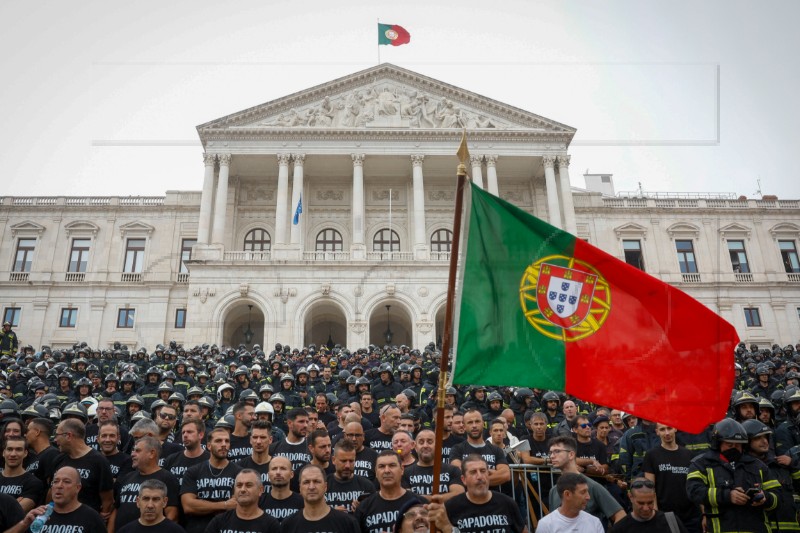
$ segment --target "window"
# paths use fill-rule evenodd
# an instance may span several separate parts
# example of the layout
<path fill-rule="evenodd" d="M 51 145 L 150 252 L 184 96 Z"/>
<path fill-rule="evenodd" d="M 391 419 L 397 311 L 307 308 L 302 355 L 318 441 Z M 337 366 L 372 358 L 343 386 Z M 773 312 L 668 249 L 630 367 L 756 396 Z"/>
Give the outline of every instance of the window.
<path fill-rule="evenodd" d="M 779 245 L 785 270 L 788 273 L 800 273 L 800 262 L 798 259 L 798 255 L 795 243 L 795 241 L 789 240 L 779 240 Z"/>
<path fill-rule="evenodd" d="M 175 328 L 180 329 L 184 329 L 186 326 L 186 309 L 181 308 L 176 310 L 175 321 Z"/>
<path fill-rule="evenodd" d="M 91 239 L 73 239 L 70 255 L 70 260 L 68 268 L 68 272 L 73 273 L 81 273 L 86 272 L 88 263 L 89 254 L 91 243 Z"/>
<path fill-rule="evenodd" d="M 386 229 L 381 229 L 375 235 L 373 241 L 373 251 L 385 252 L 394 251 L 400 251 L 400 242 L 398 234 L 394 230 Z"/>
<path fill-rule="evenodd" d="M 693 248 L 693 241 L 689 240 L 676 240 L 676 249 L 681 273 L 697 273 L 698 271 Z"/>
<path fill-rule="evenodd" d="M 732 240 L 727 241 L 732 266 L 734 273 L 749 273 L 750 271 L 746 253 L 744 245 L 744 241 Z"/>
<path fill-rule="evenodd" d="M 78 310 L 77 308 L 61 308 L 61 315 L 59 325 L 59 327 L 66 328 L 72 328 L 76 327 L 76 325 Z"/>
<path fill-rule="evenodd" d="M 197 239 L 183 239 L 181 247 L 181 260 L 179 272 L 182 273 L 188 273 L 188 269 L 185 264 L 185 262 L 191 259 L 192 247 L 197 243 Z"/>
<path fill-rule="evenodd" d="M 145 247 L 146 242 L 145 239 L 127 239 L 124 272 L 129 273 L 138 273 L 142 271 Z"/>
<path fill-rule="evenodd" d="M 266 230 L 258 228 L 260 229 L 254 229 L 247 233 L 244 240 L 244 251 L 271 251 L 271 239 L 269 234 Z"/>
<path fill-rule="evenodd" d="M 343 240 L 340 232 L 334 229 L 328 228 L 319 232 L 316 238 L 316 246 L 315 250 L 325 252 L 333 251 L 334 252 L 343 250 Z"/>
<path fill-rule="evenodd" d="M 762 321 L 761 323 L 760 313 L 758 308 L 744 308 L 745 319 L 747 327 L 762 327 Z"/>
<path fill-rule="evenodd" d="M 18 242 L 17 250 L 15 258 L 14 269 L 15 272 L 30 272 L 37 239 L 24 238 L 20 238 Z"/>
<path fill-rule="evenodd" d="M 641 247 L 641 240 L 623 240 L 623 246 L 625 261 L 626 263 L 635 267 L 643 271 L 645 271 L 642 248 Z"/>
<path fill-rule="evenodd" d="M 452 236 L 452 231 L 445 229 L 439 229 L 434 232 L 431 238 L 431 252 L 451 252 Z"/>
<path fill-rule="evenodd" d="M 3 323 L 7 322 L 11 323 L 12 327 L 18 327 L 20 320 L 21 308 L 17 307 L 6 307 L 4 310 Z"/>
<path fill-rule="evenodd" d="M 135 309 L 131 308 L 120 308 L 118 311 L 117 328 L 134 328 Z"/>

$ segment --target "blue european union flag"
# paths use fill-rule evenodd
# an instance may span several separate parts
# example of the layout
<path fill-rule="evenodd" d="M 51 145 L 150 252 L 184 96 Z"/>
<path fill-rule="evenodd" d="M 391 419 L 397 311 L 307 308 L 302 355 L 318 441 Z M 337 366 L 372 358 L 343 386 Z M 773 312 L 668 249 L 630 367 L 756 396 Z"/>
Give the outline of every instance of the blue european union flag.
<path fill-rule="evenodd" d="M 297 225 L 299 222 L 300 215 L 302 212 L 302 195 L 300 195 L 296 210 L 295 211 L 293 219 L 293 225 Z"/>

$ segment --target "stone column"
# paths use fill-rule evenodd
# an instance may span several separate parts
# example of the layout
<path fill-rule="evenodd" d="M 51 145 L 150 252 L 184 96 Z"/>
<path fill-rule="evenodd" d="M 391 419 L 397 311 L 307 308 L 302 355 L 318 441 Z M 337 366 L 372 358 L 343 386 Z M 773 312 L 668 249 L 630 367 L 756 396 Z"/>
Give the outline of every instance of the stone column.
<path fill-rule="evenodd" d="M 308 211 L 307 200 L 303 198 L 302 205 L 302 212 L 299 217 L 297 225 L 294 222 L 295 214 L 303 192 L 303 167 L 305 154 L 295 154 L 292 156 L 294 163 L 294 169 L 292 191 L 292 200 L 290 206 L 290 218 L 291 222 L 290 231 L 290 243 L 296 248 L 301 250 L 302 244 L 302 230 L 304 221 Z"/>
<path fill-rule="evenodd" d="M 470 156 L 471 165 L 472 169 L 472 180 L 478 187 L 482 189 L 484 188 L 482 176 L 482 156 Z"/>
<path fill-rule="evenodd" d="M 214 212 L 214 219 L 212 235 L 212 242 L 215 244 L 223 244 L 224 242 L 226 215 L 228 192 L 228 182 L 231 154 L 221 154 L 219 157 L 220 167 L 215 207 Z"/>
<path fill-rule="evenodd" d="M 546 155 L 542 157 L 545 172 L 546 188 L 549 223 L 555 227 L 562 228 L 557 186 L 554 169 L 555 156 Z"/>
<path fill-rule="evenodd" d="M 365 154 L 351 154 L 353 165 L 352 206 L 352 227 L 353 231 L 352 235 L 351 254 L 351 259 L 366 259 L 366 249 L 364 241 L 365 206 L 364 191 L 363 165 Z"/>
<path fill-rule="evenodd" d="M 428 259 L 428 249 L 426 235 L 426 227 L 424 197 L 423 170 L 422 166 L 425 155 L 417 154 L 411 156 L 412 166 L 413 194 L 413 204 L 414 244 L 414 255 L 416 259 Z"/>
<path fill-rule="evenodd" d="M 564 229 L 571 234 L 575 235 L 577 231 L 573 198 L 571 191 L 571 186 L 568 169 L 570 161 L 570 156 L 565 154 L 557 156 L 559 175 L 558 179 L 561 191 L 562 209 L 564 224 Z"/>
<path fill-rule="evenodd" d="M 279 166 L 276 211 L 275 236 L 275 244 L 279 246 L 286 244 L 286 235 L 288 194 L 288 181 L 290 154 L 285 153 L 277 154 Z"/>
<path fill-rule="evenodd" d="M 214 175 L 214 170 L 216 154 L 203 153 L 203 159 L 205 167 L 204 178 L 201 200 L 200 213 L 198 228 L 198 244 L 206 245 L 210 244 L 211 228 L 211 222 L 213 199 Z"/>
<path fill-rule="evenodd" d="M 487 188 L 490 193 L 496 196 L 499 196 L 498 180 L 497 179 L 496 163 L 498 156 L 496 155 L 486 155 L 487 175 Z"/>

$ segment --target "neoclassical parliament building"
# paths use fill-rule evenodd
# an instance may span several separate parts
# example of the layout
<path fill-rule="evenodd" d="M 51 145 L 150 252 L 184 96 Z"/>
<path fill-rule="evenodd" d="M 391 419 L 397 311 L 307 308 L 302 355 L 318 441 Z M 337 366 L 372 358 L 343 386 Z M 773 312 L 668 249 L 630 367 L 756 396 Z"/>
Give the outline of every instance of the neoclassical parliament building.
<path fill-rule="evenodd" d="M 418 347 L 441 340 L 453 223 L 458 145 L 463 127 L 469 132 L 471 178 L 484 189 L 689 293 L 730 321 L 744 341 L 764 345 L 800 342 L 800 200 L 688 194 L 615 194 L 612 175 L 584 175 L 583 187 L 571 186 L 569 149 L 575 128 L 390 64 L 381 65 L 202 124 L 196 128 L 204 151 L 197 165 L 198 191 L 169 191 L 158 197 L 0 196 L 0 307 L 24 344 L 63 347 L 81 341 L 104 348 L 118 340 L 133 348 L 174 340 L 191 346 L 205 342 L 230 345 L 288 343 L 291 347 L 332 341 L 352 348 L 385 343 Z"/>

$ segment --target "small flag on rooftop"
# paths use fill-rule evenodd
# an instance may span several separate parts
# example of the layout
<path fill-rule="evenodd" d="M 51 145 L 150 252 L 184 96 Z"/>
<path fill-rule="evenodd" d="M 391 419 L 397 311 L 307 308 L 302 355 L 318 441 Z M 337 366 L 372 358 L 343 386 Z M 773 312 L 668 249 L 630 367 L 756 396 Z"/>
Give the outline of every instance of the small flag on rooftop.
<path fill-rule="evenodd" d="M 378 23 L 378 45 L 387 45 L 398 46 L 410 43 L 410 35 L 408 31 L 401 26 L 397 25 L 385 24 Z"/>

